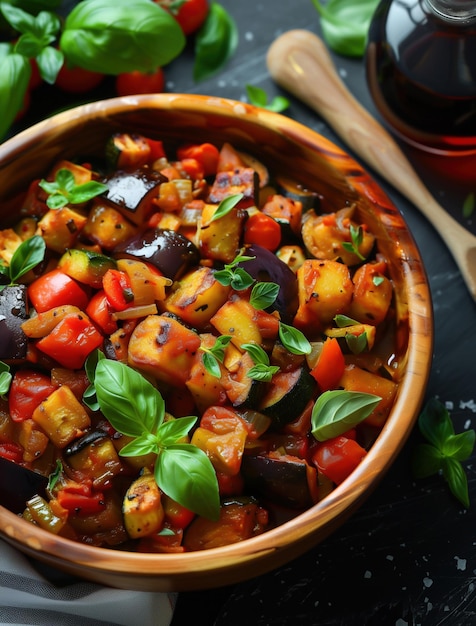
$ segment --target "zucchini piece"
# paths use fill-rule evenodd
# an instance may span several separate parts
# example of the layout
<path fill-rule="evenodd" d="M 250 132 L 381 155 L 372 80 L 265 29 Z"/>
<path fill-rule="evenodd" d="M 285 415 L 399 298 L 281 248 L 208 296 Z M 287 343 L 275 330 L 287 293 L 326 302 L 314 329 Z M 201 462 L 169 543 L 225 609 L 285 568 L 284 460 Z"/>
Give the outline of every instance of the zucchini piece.
<path fill-rule="evenodd" d="M 129 536 L 134 539 L 144 537 L 150 535 L 159 531 L 163 524 L 165 514 L 161 500 L 161 494 L 156 482 L 153 474 L 148 470 L 144 469 L 141 475 L 130 486 L 125 495 L 123 502 L 123 507 L 124 525 Z"/>
<path fill-rule="evenodd" d="M 263 394 L 264 388 L 264 384 L 260 381 L 253 379 L 248 376 L 248 372 L 255 364 L 249 353 L 246 352 L 240 355 L 238 362 L 234 364 L 232 370 L 226 370 L 225 374 L 222 378 L 222 384 L 228 398 L 234 407 L 250 408 L 256 407 Z"/>
<path fill-rule="evenodd" d="M 91 250 L 79 249 L 69 249 L 63 254 L 58 263 L 58 267 L 66 274 L 72 278 L 82 283 L 98 289 L 102 286 L 102 280 L 104 275 L 108 269 L 115 269 L 117 264 L 115 260 L 105 255 Z"/>
<path fill-rule="evenodd" d="M 302 211 L 305 212 L 312 209 L 318 211 L 320 207 L 320 198 L 317 193 L 306 189 L 291 179 L 283 176 L 276 179 L 278 188 L 278 192 L 288 198 L 301 202 L 302 206 Z"/>
<path fill-rule="evenodd" d="M 259 407 L 259 411 L 272 418 L 274 425 L 279 427 L 294 421 L 304 410 L 307 404 L 313 397 L 316 391 L 316 382 L 309 372 L 305 365 L 289 372 L 279 372 L 274 375 L 262 400 Z"/>
<path fill-rule="evenodd" d="M 241 472 L 245 482 L 246 487 L 259 495 L 276 504 L 294 509 L 307 509 L 319 500 L 318 471 L 301 458 L 289 455 L 281 455 L 275 452 L 270 452 L 265 454 L 255 456 L 245 455 L 242 460 Z"/>

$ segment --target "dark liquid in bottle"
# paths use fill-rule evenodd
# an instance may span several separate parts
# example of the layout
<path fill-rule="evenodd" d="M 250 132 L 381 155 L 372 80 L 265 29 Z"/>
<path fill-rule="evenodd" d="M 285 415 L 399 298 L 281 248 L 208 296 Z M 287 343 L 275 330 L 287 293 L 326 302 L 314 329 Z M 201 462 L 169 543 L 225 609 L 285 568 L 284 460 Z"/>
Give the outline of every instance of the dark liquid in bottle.
<path fill-rule="evenodd" d="M 422 0 L 390 0 L 379 5 L 369 30 L 369 43 L 366 56 L 367 79 L 374 102 L 381 115 L 400 137 L 415 146 L 431 151 L 447 151 L 462 155 L 476 155 L 476 22 L 466 26 L 449 23 L 435 16 Z"/>

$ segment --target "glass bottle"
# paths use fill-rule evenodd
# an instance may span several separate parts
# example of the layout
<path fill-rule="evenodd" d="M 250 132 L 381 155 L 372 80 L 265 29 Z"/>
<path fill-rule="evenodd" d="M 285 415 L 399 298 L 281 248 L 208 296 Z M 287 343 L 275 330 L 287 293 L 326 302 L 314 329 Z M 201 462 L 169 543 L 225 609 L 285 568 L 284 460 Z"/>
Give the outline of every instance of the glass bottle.
<path fill-rule="evenodd" d="M 396 135 L 416 148 L 446 156 L 476 155 L 476 0 L 383 0 L 378 6 L 370 26 L 366 58 L 366 70 L 369 89 L 377 109 Z M 476 178 L 476 169 L 471 168 L 473 182 Z"/>

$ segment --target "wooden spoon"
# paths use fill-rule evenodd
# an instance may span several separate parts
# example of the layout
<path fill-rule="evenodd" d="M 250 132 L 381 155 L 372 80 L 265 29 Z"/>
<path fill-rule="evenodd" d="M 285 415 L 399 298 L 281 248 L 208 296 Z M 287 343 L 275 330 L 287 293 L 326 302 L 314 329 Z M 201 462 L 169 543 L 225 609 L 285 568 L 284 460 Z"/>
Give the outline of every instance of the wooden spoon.
<path fill-rule="evenodd" d="M 339 77 L 325 45 L 317 36 L 307 30 L 291 30 L 278 37 L 269 48 L 267 59 L 268 69 L 273 79 L 281 86 L 308 105 L 323 117 L 357 155 L 406 197 L 424 214 L 441 236 L 456 261 L 471 294 L 476 300 L 476 237 L 449 215 L 445 209 L 436 202 L 390 134 L 364 109 L 348 90 Z"/>

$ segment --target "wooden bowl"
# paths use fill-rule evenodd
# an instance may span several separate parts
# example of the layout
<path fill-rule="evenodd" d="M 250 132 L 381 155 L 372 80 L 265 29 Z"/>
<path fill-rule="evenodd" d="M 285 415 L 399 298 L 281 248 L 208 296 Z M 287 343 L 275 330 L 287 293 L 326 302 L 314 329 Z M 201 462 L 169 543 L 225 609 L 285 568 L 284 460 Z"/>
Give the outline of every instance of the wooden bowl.
<path fill-rule="evenodd" d="M 290 176 L 326 197 L 331 210 L 342 208 L 346 201 L 356 202 L 390 263 L 390 270 L 396 294 L 399 390 L 389 418 L 370 451 L 350 477 L 320 502 L 293 519 L 257 537 L 230 546 L 183 554 L 143 554 L 91 547 L 50 534 L 21 519 L 0 505 L 0 531 L 3 538 L 18 549 L 52 566 L 96 582 L 121 588 L 162 591 L 194 590 L 232 584 L 264 573 L 280 566 L 308 550 L 331 533 L 351 515 L 376 486 L 401 449 L 414 424 L 420 410 L 431 365 L 433 334 L 431 299 L 422 260 L 411 234 L 400 213 L 365 170 L 347 154 L 320 135 L 288 118 L 243 103 L 205 96 L 163 94 L 112 99 L 81 106 L 50 118 L 17 135 L 0 146 L 0 204 L 3 222 L 10 216 L 9 201 L 34 178 L 42 177 L 56 159 L 102 152 L 107 138 L 114 131 L 133 131 L 172 142 L 191 141 L 230 142 L 236 147 L 251 153 L 269 165 L 272 171 Z"/>

